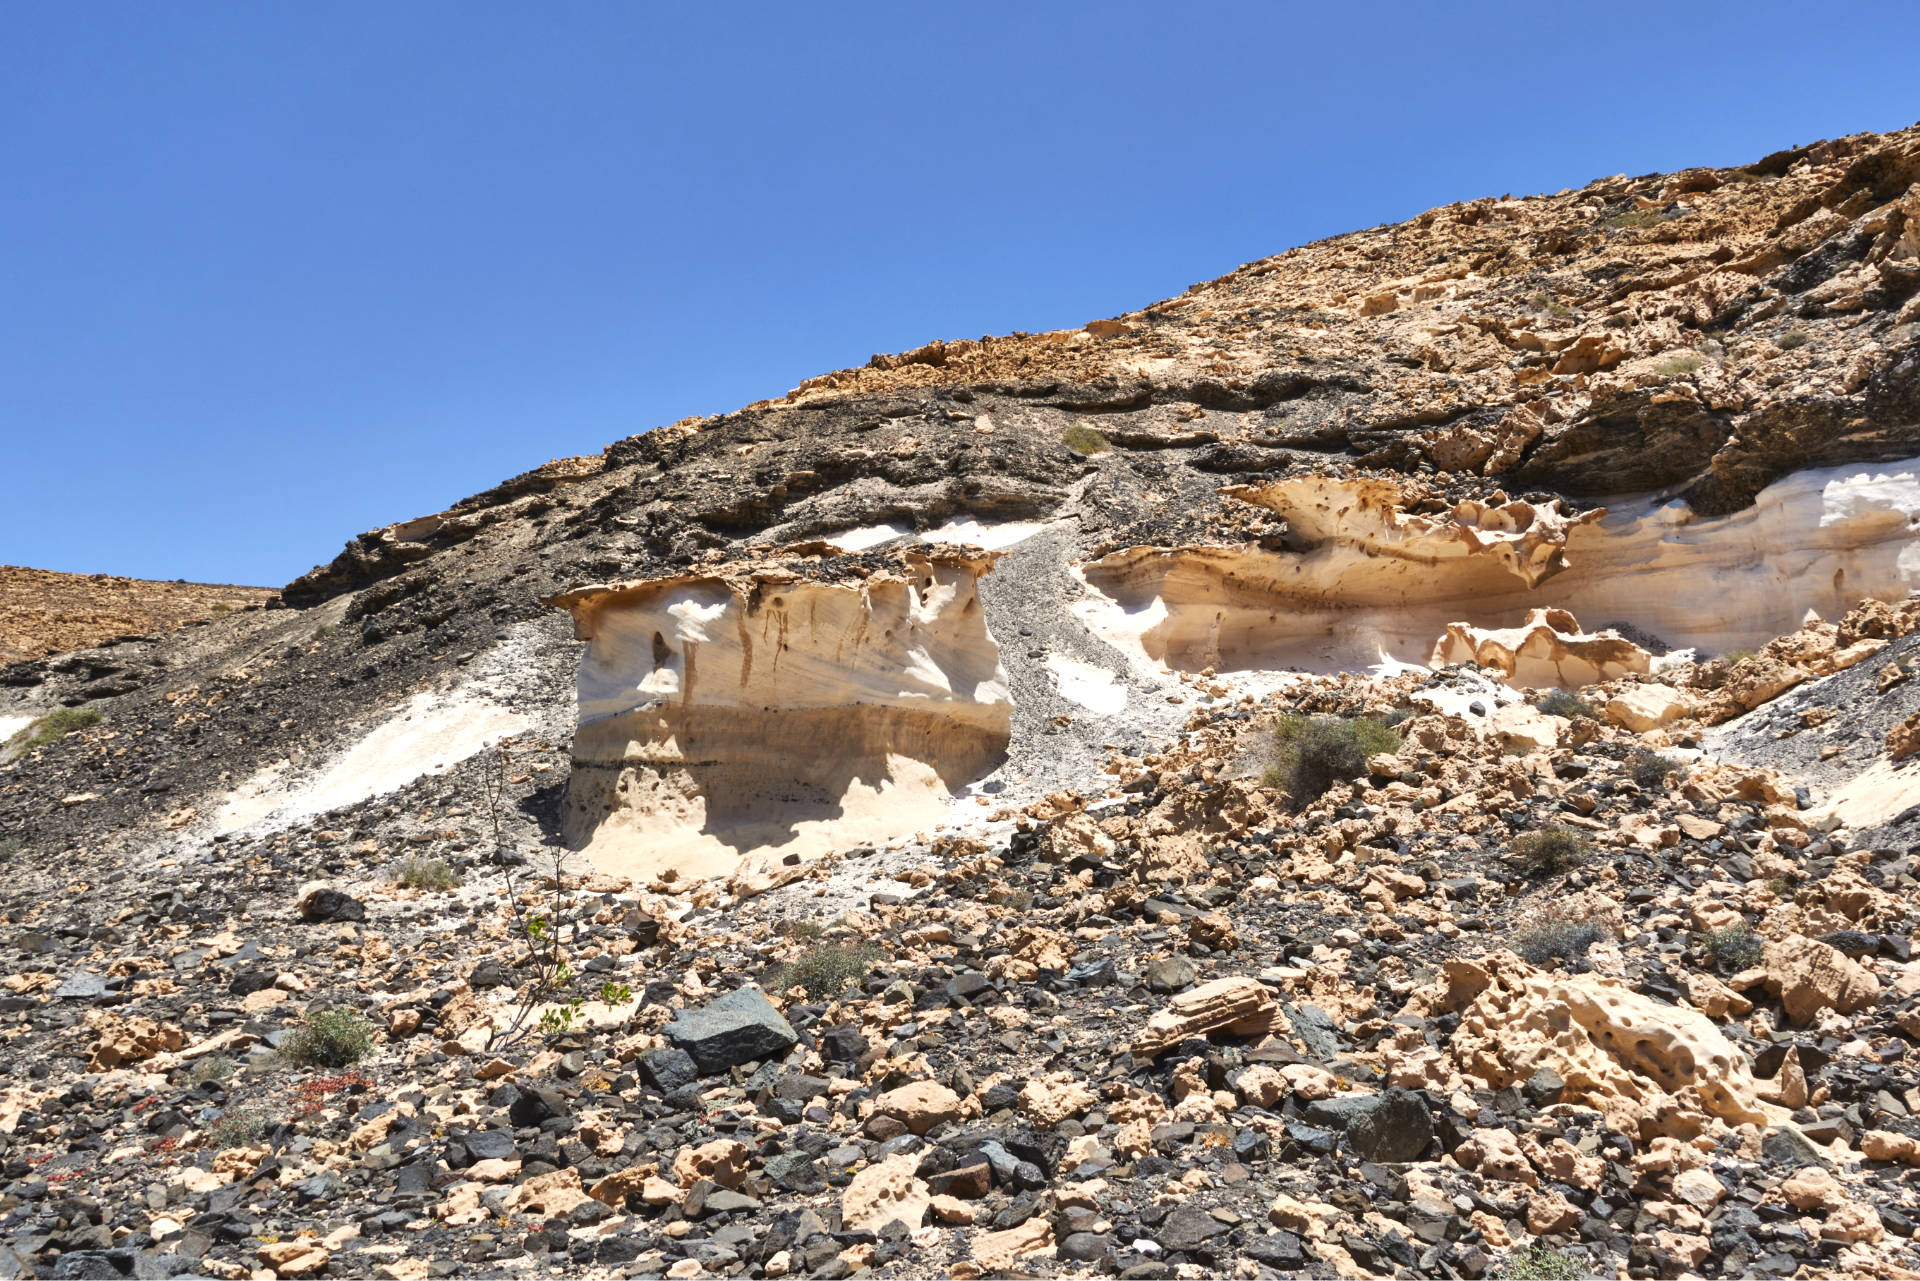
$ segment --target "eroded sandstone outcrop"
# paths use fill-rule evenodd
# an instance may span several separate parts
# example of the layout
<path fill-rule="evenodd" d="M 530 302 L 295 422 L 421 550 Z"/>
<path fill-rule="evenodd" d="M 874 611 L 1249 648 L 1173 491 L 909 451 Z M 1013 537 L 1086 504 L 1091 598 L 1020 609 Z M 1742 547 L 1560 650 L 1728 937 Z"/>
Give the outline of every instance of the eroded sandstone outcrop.
<path fill-rule="evenodd" d="M 1011 699 L 975 586 L 994 558 L 971 549 L 935 548 L 857 564 L 818 544 L 797 553 L 705 572 L 578 589 L 547 599 L 573 613 L 577 637 L 588 642 L 578 672 L 579 716 L 565 819 L 570 841 L 594 848 L 596 860 L 713 873 L 750 851 L 802 851 L 901 834 L 938 820 L 953 791 L 993 767 L 1008 747 Z"/>
<path fill-rule="evenodd" d="M 1478 628 L 1463 622 L 1452 623 L 1434 647 L 1429 664 L 1439 666 L 1469 662 L 1499 672 L 1514 684 L 1538 688 L 1576 688 L 1632 673 L 1647 673 L 1652 658 L 1644 648 L 1610 630 L 1593 633 L 1583 632 L 1573 614 L 1560 609 L 1534 609 L 1522 624 L 1511 629 Z"/>

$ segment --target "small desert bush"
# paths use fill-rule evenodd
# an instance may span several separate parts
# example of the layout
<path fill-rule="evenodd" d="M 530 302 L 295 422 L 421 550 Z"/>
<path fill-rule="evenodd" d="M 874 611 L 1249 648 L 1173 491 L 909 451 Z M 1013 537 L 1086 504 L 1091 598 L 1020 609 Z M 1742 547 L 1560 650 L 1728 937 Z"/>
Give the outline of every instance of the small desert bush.
<path fill-rule="evenodd" d="M 1673 757 L 1651 751 L 1644 748 L 1636 748 L 1629 753 L 1625 763 L 1630 777 L 1640 788 L 1649 789 L 1661 786 L 1668 775 L 1679 772 L 1683 767 L 1682 762 Z"/>
<path fill-rule="evenodd" d="M 1062 442 L 1069 448 L 1080 454 L 1087 455 L 1103 453 L 1110 449 L 1110 443 L 1102 433 L 1091 427 L 1083 425 L 1077 425 L 1067 428 L 1062 434 Z"/>
<path fill-rule="evenodd" d="M 1555 824 L 1526 833 L 1514 840 L 1511 847 L 1512 862 L 1520 869 L 1532 875 L 1547 875 L 1563 872 L 1585 863 L 1592 853 L 1592 846 L 1588 837 L 1576 828 Z"/>
<path fill-rule="evenodd" d="M 775 991 L 782 991 L 797 986 L 802 987 L 810 998 L 819 999 L 836 995 L 864 979 L 871 962 L 871 953 L 864 947 L 852 947 L 835 943 L 821 943 L 810 947 L 797 958 L 774 972 L 770 983 Z"/>
<path fill-rule="evenodd" d="M 1796 328 L 1781 334 L 1776 340 L 1776 346 L 1783 350 L 1792 350 L 1806 345 L 1810 339 L 1808 331 Z"/>
<path fill-rule="evenodd" d="M 1701 358 L 1692 354 L 1668 359 L 1657 366 L 1657 372 L 1666 377 L 1680 376 L 1696 372 L 1702 365 Z"/>
<path fill-rule="evenodd" d="M 1699 939 L 1699 944 L 1706 957 L 1722 972 L 1733 973 L 1759 966 L 1763 957 L 1763 945 L 1759 937 L 1747 923 L 1739 922 L 1705 932 Z"/>
<path fill-rule="evenodd" d="M 1598 720 L 1601 714 L 1577 693 L 1573 691 L 1557 688 L 1543 692 L 1535 701 L 1535 706 L 1545 714 L 1567 718 L 1583 717 Z"/>
<path fill-rule="evenodd" d="M 312 640 L 322 640 L 335 634 L 340 630 L 337 624 L 322 624 L 316 628 L 312 634 Z"/>
<path fill-rule="evenodd" d="M 1735 649 L 1720 656 L 1721 661 L 1731 668 L 1756 656 L 1756 651 L 1749 649 Z"/>
<path fill-rule="evenodd" d="M 407 858 L 401 865 L 396 878 L 399 884 L 409 888 L 438 891 L 452 890 L 462 883 L 459 874 L 445 861 L 415 855 Z"/>
<path fill-rule="evenodd" d="M 1295 807 L 1303 807 L 1323 795 L 1337 782 L 1355 779 L 1365 773 L 1368 758 L 1377 754 L 1398 752 L 1404 743 L 1401 735 L 1378 719 L 1369 717 L 1320 717 L 1294 713 L 1283 716 L 1275 727 L 1276 750 L 1262 777 L 1263 784 L 1285 791 Z"/>
<path fill-rule="evenodd" d="M 60 708 L 33 721 L 9 740 L 7 745 L 22 753 L 28 752 L 78 731 L 97 725 L 101 719 L 99 711 L 92 708 Z"/>
<path fill-rule="evenodd" d="M 236 1066 L 233 1060 L 223 1055 L 215 1054 L 198 1060 L 188 1074 L 189 1084 L 196 1085 L 225 1081 L 234 1075 Z"/>
<path fill-rule="evenodd" d="M 1556 960 L 1578 968 L 1583 964 L 1588 950 L 1605 936 L 1605 931 L 1593 922 L 1565 917 L 1542 917 L 1522 927 L 1515 936 L 1515 949 L 1524 960 L 1537 967 L 1544 967 Z"/>
<path fill-rule="evenodd" d="M 1553 1248 L 1541 1242 L 1534 1242 L 1514 1252 L 1498 1275 L 1508 1281 L 1578 1281 L 1582 1278 L 1601 1274 L 1591 1263 L 1565 1251 Z"/>
<path fill-rule="evenodd" d="M 264 1138 L 269 1128 L 269 1117 L 264 1109 L 256 1107 L 230 1110 L 213 1123 L 207 1132 L 208 1145 L 220 1150 L 254 1145 Z"/>
<path fill-rule="evenodd" d="M 352 1009 L 338 1007 L 310 1012 L 301 1025 L 280 1046 L 280 1055 L 299 1065 L 335 1068 L 348 1066 L 366 1055 L 372 1048 L 372 1027 L 364 1017 Z"/>

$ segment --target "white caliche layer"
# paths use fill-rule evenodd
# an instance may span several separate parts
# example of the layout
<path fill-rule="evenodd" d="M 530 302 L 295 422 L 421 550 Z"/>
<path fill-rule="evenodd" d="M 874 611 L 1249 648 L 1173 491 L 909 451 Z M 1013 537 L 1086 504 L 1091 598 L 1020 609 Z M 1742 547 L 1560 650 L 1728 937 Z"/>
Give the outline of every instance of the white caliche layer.
<path fill-rule="evenodd" d="M 1531 523 L 1523 514 L 1512 531 L 1488 530 L 1489 508 L 1462 522 L 1398 514 L 1369 481 L 1341 490 L 1343 482 L 1318 480 L 1311 495 L 1297 490 L 1265 503 L 1285 513 L 1304 544 L 1299 551 L 1271 552 L 1252 545 L 1125 549 L 1086 566 L 1081 573 L 1094 593 L 1075 608 L 1095 631 L 1143 663 L 1177 668 L 1351 670 L 1388 660 L 1423 663 L 1451 622 L 1496 629 L 1521 626 L 1534 607 L 1565 608 L 1588 628 L 1627 622 L 1677 647 L 1713 653 L 1756 646 L 1801 624 L 1809 610 L 1833 619 L 1865 596 L 1899 600 L 1920 584 L 1920 461 L 1807 470 L 1768 486 L 1747 510 L 1723 517 L 1699 518 L 1685 503 L 1640 497 L 1615 502 L 1599 517 Z"/>
<path fill-rule="evenodd" d="M 525 715 L 467 691 L 416 694 L 388 719 L 356 741 L 316 776 L 302 777 L 286 760 L 269 765 L 247 780 L 224 801 L 215 819 L 219 831 L 234 831 L 265 819 L 287 822 L 308 818 L 392 792 L 422 777 L 444 773 L 492 743 L 529 728 Z"/>
<path fill-rule="evenodd" d="M 979 552 L 941 549 L 902 555 L 899 571 L 824 582 L 780 567 L 583 589 L 550 599 L 573 613 L 577 637 L 588 642 L 578 677 L 580 724 L 575 736 L 567 822 L 570 836 L 602 865 L 635 872 L 669 867 L 699 875 L 731 871 L 745 854 L 807 852 L 908 833 L 944 818 L 953 791 L 991 769 L 1007 751 L 1011 705 L 1005 674 L 975 589 L 993 558 Z"/>
<path fill-rule="evenodd" d="M 989 551 L 1002 550 L 1028 539 L 1046 527 L 1043 522 L 981 522 L 969 519 L 949 522 L 936 528 L 916 533 L 912 527 L 902 522 L 858 527 L 820 536 L 822 540 L 849 552 L 864 551 L 899 538 L 912 538 L 928 544 L 978 547 Z"/>

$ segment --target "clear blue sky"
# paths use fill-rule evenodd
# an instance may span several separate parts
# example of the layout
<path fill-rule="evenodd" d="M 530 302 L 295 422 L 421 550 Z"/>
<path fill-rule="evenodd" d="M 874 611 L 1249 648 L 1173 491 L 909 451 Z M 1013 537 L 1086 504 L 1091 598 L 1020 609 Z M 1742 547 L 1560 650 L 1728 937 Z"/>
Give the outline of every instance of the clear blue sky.
<path fill-rule="evenodd" d="M 1137 307 L 1264 254 L 1457 199 L 1558 190 L 1607 174 L 1746 162 L 1779 147 L 1920 118 L 1920 4 L 1316 4 L 643 5 L 636 3 L 20 3 L 0 10 L 0 561 L 66 570 L 278 584 L 333 556 L 354 532 L 432 511 L 529 467 L 677 419 L 783 393 L 802 378 L 933 339 L 1068 326 Z"/>

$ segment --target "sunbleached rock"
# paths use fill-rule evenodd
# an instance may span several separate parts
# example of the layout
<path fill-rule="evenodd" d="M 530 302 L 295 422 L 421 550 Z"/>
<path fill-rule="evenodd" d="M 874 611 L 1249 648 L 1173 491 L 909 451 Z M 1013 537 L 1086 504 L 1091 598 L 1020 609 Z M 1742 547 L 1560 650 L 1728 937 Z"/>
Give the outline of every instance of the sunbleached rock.
<path fill-rule="evenodd" d="M 88 1066 L 91 1071 L 101 1072 L 149 1059 L 160 1053 L 181 1049 L 186 1043 L 184 1033 L 177 1027 L 140 1016 L 121 1017 L 102 1011 L 90 1013 L 89 1022 L 94 1029 L 95 1038 Z"/>
<path fill-rule="evenodd" d="M 1003 1231 L 981 1234 L 972 1242 L 972 1262 L 986 1273 L 1002 1273 L 1016 1266 L 1019 1260 L 1034 1256 L 1051 1254 L 1054 1246 L 1052 1226 L 1046 1216 L 1034 1216 L 1018 1226 Z"/>
<path fill-rule="evenodd" d="M 588 642 L 577 677 L 579 711 L 566 818 L 568 835 L 606 869 L 635 872 L 732 873 L 743 856 L 837 848 L 912 831 L 943 817 L 950 792 L 997 764 L 1009 742 L 1011 704 L 1004 670 L 975 591 L 993 556 L 945 546 L 902 553 L 891 571 L 838 578 L 829 568 L 837 549 L 816 544 L 767 561 L 668 578 L 582 588 L 546 599 L 572 612 L 577 637 Z"/>
<path fill-rule="evenodd" d="M 683 1188 L 690 1187 L 702 1178 L 709 1179 L 722 1187 L 738 1188 L 747 1173 L 748 1151 L 744 1144 L 732 1139 L 717 1139 L 695 1148 L 683 1148 L 674 1159 L 673 1168 L 674 1180 Z"/>
<path fill-rule="evenodd" d="M 1765 943 L 1766 987 L 1780 998 L 1790 1022 L 1805 1027 L 1821 1010 L 1830 1009 L 1849 1015 L 1874 1003 L 1879 993 L 1879 983 L 1867 969 L 1829 945 L 1797 934 Z"/>
<path fill-rule="evenodd" d="M 1579 688 L 1631 673 L 1646 673 L 1652 658 L 1645 649 L 1614 632 L 1584 633 L 1572 613 L 1559 609 L 1536 608 L 1519 627 L 1503 629 L 1477 628 L 1466 622 L 1449 623 L 1445 634 L 1435 645 L 1429 660 L 1432 667 L 1471 662 L 1502 673 L 1511 683 L 1529 687 Z"/>
<path fill-rule="evenodd" d="M 1684 718 L 1692 708 L 1692 700 L 1683 692 L 1663 684 L 1645 684 L 1627 688 L 1609 699 L 1604 710 L 1609 719 L 1626 729 L 1640 733 L 1664 727 Z"/>
<path fill-rule="evenodd" d="M 1743 1057 L 1702 1013 L 1660 1003 L 1596 975 L 1552 976 L 1539 974 L 1504 952 L 1478 962 L 1448 961 L 1438 984 L 1415 993 L 1410 1012 L 1459 1011 L 1461 1024 L 1447 1046 L 1460 1071 L 1482 1078 L 1496 1088 L 1523 1082 L 1541 1067 L 1552 1068 L 1566 1083 L 1564 1097 L 1605 1111 L 1630 1133 L 1661 1134 L 1689 1110 L 1733 1124 L 1783 1122 L 1786 1110 L 1764 1102 Z"/>
<path fill-rule="evenodd" d="M 877 1231 L 897 1219 L 910 1230 L 919 1228 L 931 1207 L 931 1195 L 925 1182 L 914 1176 L 921 1157 L 912 1153 L 900 1153 L 856 1173 L 841 1196 L 842 1221 L 848 1231 Z"/>
<path fill-rule="evenodd" d="M 1062 1072 L 1043 1078 L 1028 1080 L 1019 1095 L 1021 1109 L 1040 1129 L 1051 1130 L 1064 1121 L 1084 1114 L 1097 1103 L 1097 1098 L 1087 1087 L 1076 1080 L 1071 1072 Z"/>
<path fill-rule="evenodd" d="M 1294 667 L 1312 671 L 1357 670 L 1387 658 L 1424 663 L 1449 624 L 1463 620 L 1489 630 L 1521 628 L 1531 611 L 1548 606 L 1591 621 L 1626 620 L 1678 648 L 1695 647 L 1708 654 L 1761 645 L 1800 626 L 1809 611 L 1838 618 L 1867 596 L 1899 601 L 1920 585 L 1920 564 L 1904 558 L 1909 517 L 1920 513 L 1920 460 L 1802 470 L 1763 488 L 1750 508 L 1730 515 L 1702 515 L 1661 496 L 1615 502 L 1604 515 L 1535 511 L 1533 523 L 1490 543 L 1491 531 L 1430 499 L 1416 516 L 1403 509 L 1419 491 L 1401 480 L 1292 478 L 1276 486 L 1229 488 L 1227 493 L 1282 513 L 1294 528 L 1286 551 L 1252 543 L 1125 547 L 1086 565 L 1081 574 L 1095 593 L 1072 608 L 1093 630 L 1141 663 L 1185 670 Z M 1783 662 L 1703 701 L 1700 716 L 1711 723 L 1727 719 L 1806 678 Z M 1865 657 L 1828 648 L 1827 670 Z"/>
<path fill-rule="evenodd" d="M 1861 1134 L 1859 1146 L 1863 1156 L 1871 1160 L 1886 1161 L 1907 1165 L 1920 1166 L 1920 1138 L 1888 1131 L 1869 1130 Z"/>
<path fill-rule="evenodd" d="M 1143 1032 L 1134 1041 L 1131 1048 L 1136 1056 L 1150 1057 L 1187 1038 L 1221 1028 L 1238 1035 L 1259 1035 L 1270 1028 L 1278 1008 L 1271 992 L 1260 981 L 1243 975 L 1216 979 L 1172 998 L 1167 1007 L 1152 1016 Z"/>
<path fill-rule="evenodd" d="M 923 1135 L 937 1125 L 958 1119 L 963 1113 L 963 1101 L 950 1089 L 933 1081 L 917 1081 L 883 1093 L 873 1100 L 876 1111 L 898 1118 L 913 1133 Z"/>
<path fill-rule="evenodd" d="M 524 1213 L 537 1213 L 547 1218 L 562 1217 L 590 1198 L 582 1187 L 578 1170 L 565 1168 L 529 1178 L 514 1188 L 507 1198 L 507 1208 Z"/>

